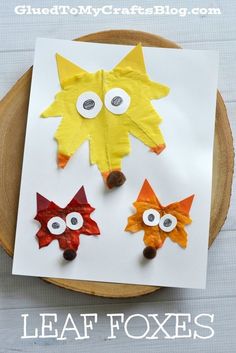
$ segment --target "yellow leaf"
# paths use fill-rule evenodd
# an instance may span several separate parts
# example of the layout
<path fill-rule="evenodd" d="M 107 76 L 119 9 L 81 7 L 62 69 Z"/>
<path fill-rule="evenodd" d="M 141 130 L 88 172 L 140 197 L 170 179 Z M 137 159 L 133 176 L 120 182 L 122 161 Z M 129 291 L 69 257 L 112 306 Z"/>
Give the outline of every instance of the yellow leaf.
<path fill-rule="evenodd" d="M 147 75 L 144 62 L 141 45 L 138 45 L 112 70 L 108 72 L 101 70 L 94 73 L 87 72 L 68 60 L 57 54 L 58 74 L 62 89 L 56 96 L 55 101 L 42 113 L 41 117 L 58 116 L 63 117 L 55 136 L 58 143 L 58 160 L 59 166 L 64 166 L 68 160 L 76 151 L 85 140 L 89 140 L 90 150 L 90 158 L 91 164 L 96 164 L 103 175 L 106 176 L 114 170 L 120 170 L 123 157 L 129 154 L 130 150 L 129 134 L 132 134 L 150 148 L 153 152 L 160 153 L 165 146 L 164 139 L 160 130 L 159 126 L 161 119 L 152 104 L 151 99 L 163 97 L 168 94 L 168 88 L 165 86 L 150 80 Z M 95 116 L 87 118 L 82 115 L 77 105 L 79 97 L 86 92 L 91 92 L 99 97 L 102 106 Z M 116 88 L 123 90 L 129 98 L 129 104 L 124 112 L 115 114 L 105 104 L 105 98 L 107 93 Z"/>

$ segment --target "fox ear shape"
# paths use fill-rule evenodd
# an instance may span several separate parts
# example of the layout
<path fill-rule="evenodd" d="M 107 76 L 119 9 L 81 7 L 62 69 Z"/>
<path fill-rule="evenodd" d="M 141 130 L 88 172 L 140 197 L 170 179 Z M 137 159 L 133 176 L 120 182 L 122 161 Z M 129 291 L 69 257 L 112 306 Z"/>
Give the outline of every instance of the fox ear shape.
<path fill-rule="evenodd" d="M 58 54 L 56 54 L 56 58 L 58 71 L 58 74 L 61 86 L 63 87 L 63 83 L 69 78 L 74 76 L 77 74 L 85 73 L 87 72 L 75 64 L 68 60 L 62 56 Z"/>
<path fill-rule="evenodd" d="M 144 61 L 143 53 L 141 44 L 140 43 L 130 51 L 116 66 L 115 69 L 118 68 L 120 68 L 123 69 L 128 67 L 133 69 L 131 70 L 139 71 L 143 73 L 146 73 L 146 69 Z"/>
<path fill-rule="evenodd" d="M 37 195 L 37 210 L 38 212 L 43 210 L 47 209 L 49 205 L 51 202 L 40 194 L 38 192 Z"/>
<path fill-rule="evenodd" d="M 137 199 L 137 202 L 146 202 L 154 204 L 156 204 L 160 207 L 162 207 L 155 193 L 152 188 L 147 179 L 145 179 L 145 180 L 142 187 Z"/>
<path fill-rule="evenodd" d="M 181 208 L 184 213 L 189 214 L 189 212 L 191 208 L 193 200 L 193 199 L 195 195 L 192 195 L 179 202 L 179 204 Z"/>
<path fill-rule="evenodd" d="M 87 198 L 85 192 L 84 186 L 82 186 L 73 198 L 73 200 L 75 200 L 79 203 L 83 204 L 87 204 L 88 203 Z"/>

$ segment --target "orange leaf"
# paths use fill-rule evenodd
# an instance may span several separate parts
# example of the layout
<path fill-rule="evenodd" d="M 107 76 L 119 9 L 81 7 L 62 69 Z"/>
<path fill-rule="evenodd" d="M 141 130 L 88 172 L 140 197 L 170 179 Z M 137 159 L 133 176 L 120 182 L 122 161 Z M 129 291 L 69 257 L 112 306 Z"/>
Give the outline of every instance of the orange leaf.
<path fill-rule="evenodd" d="M 172 241 L 177 243 L 177 244 L 183 248 L 186 248 L 187 246 L 187 234 L 185 230 L 183 228 L 179 227 L 173 230 L 173 231 L 169 233 L 169 237 Z"/>

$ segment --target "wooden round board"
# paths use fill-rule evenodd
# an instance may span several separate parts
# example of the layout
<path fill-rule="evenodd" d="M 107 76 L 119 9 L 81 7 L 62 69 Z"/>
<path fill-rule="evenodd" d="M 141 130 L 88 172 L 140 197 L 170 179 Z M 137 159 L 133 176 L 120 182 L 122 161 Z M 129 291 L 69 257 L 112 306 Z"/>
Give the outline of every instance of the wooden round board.
<path fill-rule="evenodd" d="M 0 170 L 1 174 L 0 181 L 0 243 L 9 255 L 13 256 L 15 231 L 23 153 L 27 113 L 31 80 L 32 68 L 30 68 L 16 83 L 0 103 Z M 217 100 L 214 151 L 213 183 L 212 194 L 211 220 L 209 242 L 209 246 L 211 245 L 221 228 L 226 218 L 230 200 L 233 171 L 234 156 L 232 136 L 225 106 L 222 98 L 218 91 Z M 58 279 L 50 278 L 44 278 L 46 281 L 71 290 L 107 297 L 132 297 L 150 293 L 156 291 L 160 287 L 108 283 Z M 123 30 L 113 30 L 111 31 L 101 32 L 88 35 L 77 39 L 81 41 L 103 43 L 134 45 L 141 42 L 143 46 L 150 46 L 168 48 L 180 48 L 179 46 L 168 40 L 155 35 L 142 32 Z"/>

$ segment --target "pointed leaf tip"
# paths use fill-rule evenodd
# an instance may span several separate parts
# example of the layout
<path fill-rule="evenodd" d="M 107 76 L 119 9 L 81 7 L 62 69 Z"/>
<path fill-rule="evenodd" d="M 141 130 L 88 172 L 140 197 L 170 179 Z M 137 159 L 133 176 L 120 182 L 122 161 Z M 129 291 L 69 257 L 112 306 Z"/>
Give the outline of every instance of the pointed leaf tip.
<path fill-rule="evenodd" d="M 146 73 L 146 69 L 144 59 L 142 47 L 140 42 L 132 49 L 129 52 L 116 66 L 115 68 L 120 68 L 127 69 L 125 68 L 130 67 L 134 70 L 137 71 L 141 71 L 142 73 Z"/>
<path fill-rule="evenodd" d="M 137 202 L 147 202 L 151 203 L 156 204 L 161 207 L 161 205 L 157 197 L 148 180 L 146 178 L 143 184 L 140 192 L 137 199 Z"/>
<path fill-rule="evenodd" d="M 37 203 L 37 210 L 38 212 L 43 210 L 47 209 L 50 203 L 50 201 L 40 194 L 38 193 L 36 193 Z"/>
<path fill-rule="evenodd" d="M 179 202 L 180 205 L 182 210 L 187 214 L 189 214 L 189 212 L 191 208 L 193 200 L 195 195 L 194 194 L 186 198 Z"/>
<path fill-rule="evenodd" d="M 63 86 L 63 82 L 71 77 L 75 76 L 77 74 L 86 73 L 86 71 L 81 68 L 77 65 L 73 63 L 59 54 L 57 53 L 55 54 L 56 58 L 58 73 L 59 78 L 61 86 Z"/>
<path fill-rule="evenodd" d="M 79 203 L 85 204 L 88 203 L 85 191 L 84 186 L 82 186 L 73 198 L 74 199 Z"/>

